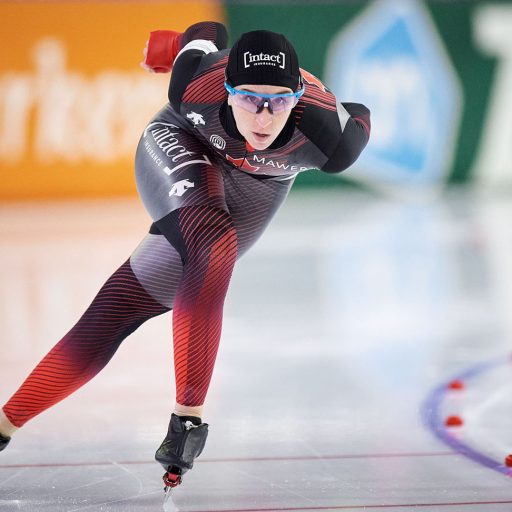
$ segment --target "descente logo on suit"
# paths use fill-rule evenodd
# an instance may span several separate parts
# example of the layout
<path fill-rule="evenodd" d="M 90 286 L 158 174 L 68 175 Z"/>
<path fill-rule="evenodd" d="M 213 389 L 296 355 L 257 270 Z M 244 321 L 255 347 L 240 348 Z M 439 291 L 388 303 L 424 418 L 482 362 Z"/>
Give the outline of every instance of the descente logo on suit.
<path fill-rule="evenodd" d="M 253 54 L 250 52 L 244 52 L 244 67 L 247 68 L 253 65 L 267 65 L 276 66 L 276 64 L 283 69 L 285 68 L 285 55 L 282 51 L 281 53 L 272 55 L 263 53 L 257 54 Z"/>

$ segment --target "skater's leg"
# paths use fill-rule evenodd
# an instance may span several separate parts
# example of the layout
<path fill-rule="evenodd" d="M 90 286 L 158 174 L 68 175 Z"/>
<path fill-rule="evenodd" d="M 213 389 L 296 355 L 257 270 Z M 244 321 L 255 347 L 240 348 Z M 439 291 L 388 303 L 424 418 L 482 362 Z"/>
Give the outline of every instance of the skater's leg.
<path fill-rule="evenodd" d="M 194 206 L 177 209 L 156 224 L 159 228 L 179 252 L 183 261 L 183 275 L 174 301 L 173 326 L 174 353 L 177 405 L 188 407 L 197 407 L 203 405 L 212 375 L 221 333 L 223 306 L 237 254 L 237 244 L 236 235 L 230 215 L 223 210 L 201 206 Z"/>
<path fill-rule="evenodd" d="M 183 120 L 168 109 L 164 109 L 148 126 L 144 132 L 136 153 L 136 177 L 139 194 L 155 223 L 153 233 L 163 235 L 178 253 L 183 265 L 182 277 L 173 302 L 173 325 L 177 395 L 176 412 L 181 415 L 185 413 L 196 416 L 201 413 L 201 408 L 211 376 L 220 336 L 223 301 L 236 256 L 236 234 L 226 207 L 224 195 L 223 172 L 217 165 L 215 154 L 191 133 L 188 126 L 182 128 Z M 172 140 L 176 147 L 186 149 L 186 155 L 194 155 L 189 163 L 186 158 L 179 159 L 179 166 L 174 154 L 161 142 L 165 139 Z M 181 190 L 182 183 L 189 183 L 191 187 Z"/>
<path fill-rule="evenodd" d="M 155 223 L 152 227 L 151 231 L 132 255 L 130 260 L 132 268 L 138 279 L 150 295 L 161 303 L 172 308 L 183 273 L 183 263 L 180 255 L 164 236 L 160 232 Z M 174 413 L 180 416 L 190 416 L 201 418 L 203 405 L 189 406 L 176 403 Z"/>
<path fill-rule="evenodd" d="M 272 180 L 260 180 L 241 172 L 222 173 L 228 213 L 223 210 L 216 210 L 199 205 L 174 211 L 155 225 L 162 232 L 179 252 L 185 264 L 184 274 L 174 303 L 173 322 L 177 400 L 175 411 L 176 415 L 202 417 L 202 408 L 212 374 L 220 337 L 223 304 L 235 260 L 251 247 L 261 235 L 287 196 L 293 183 L 293 178 L 282 181 Z M 222 252 L 207 255 L 206 250 L 215 238 L 223 239 Z M 188 300 L 186 309 L 180 302 L 181 294 L 189 298 L 200 292 L 203 301 Z M 201 273 L 206 266 L 208 258 L 216 272 L 202 277 Z M 200 252 L 193 246 L 199 239 L 203 245 Z M 193 254 L 199 254 L 203 261 L 191 260 Z M 182 331 L 181 325 L 185 323 L 189 329 Z M 209 226 L 204 222 L 201 218 L 209 218 Z M 196 336 L 196 332 L 204 332 L 203 336 Z M 188 233 L 188 238 L 183 238 L 182 233 Z M 207 325 L 216 329 L 206 330 Z M 202 359 L 197 358 L 196 354 L 201 354 Z"/>
<path fill-rule="evenodd" d="M 167 487 L 180 484 L 182 474 L 192 468 L 194 459 L 200 454 L 206 441 L 209 426 L 201 422 L 199 417 L 212 375 L 220 339 L 224 301 L 237 255 L 237 238 L 230 215 L 226 211 L 204 206 L 182 207 L 157 222 L 157 226 L 177 249 L 183 259 L 183 275 L 174 301 L 173 322 L 174 356 L 177 400 L 176 413 L 172 415 L 167 435 L 156 454 L 156 459 L 168 470 L 164 479 Z"/>
<path fill-rule="evenodd" d="M 203 404 L 195 406 L 188 406 L 176 403 L 175 405 L 174 412 L 177 415 L 183 417 L 190 417 L 201 418 L 203 414 Z"/>
<path fill-rule="evenodd" d="M 155 224 L 155 231 L 163 235 L 179 254 L 183 265 L 182 277 L 173 302 L 173 332 L 176 386 L 176 413 L 172 417 L 167 436 L 157 454 L 157 459 L 169 470 L 176 464 L 183 472 L 192 466 L 193 458 L 199 454 L 206 439 L 207 427 L 204 423 L 197 426 L 212 374 L 221 332 L 223 303 L 237 254 L 237 236 L 224 199 L 223 171 L 216 165 L 216 157 L 188 131 L 178 127 L 180 121 L 173 118 L 171 112 L 164 112 L 147 127 L 138 148 L 136 159 L 136 174 L 139 193 Z M 169 136 L 195 158 L 190 163 L 182 162 L 178 167 L 157 142 Z M 193 184 L 189 188 L 181 190 L 179 185 L 185 183 Z"/>
<path fill-rule="evenodd" d="M 231 171 L 227 173 L 217 170 L 214 175 L 223 177 L 222 184 L 225 188 L 230 214 L 235 228 L 237 239 L 237 258 L 255 243 L 287 196 L 293 180 L 280 181 L 268 180 L 259 180 L 244 173 Z M 177 276 L 182 276 L 182 265 L 181 256 L 168 240 L 174 240 L 181 227 L 165 218 L 152 225 L 150 233 L 131 258 L 132 267 L 147 291 L 154 297 L 171 308 L 177 292 Z M 191 405 L 182 401 L 183 395 L 178 389 L 178 400 L 173 411 L 179 416 L 202 418 L 203 403 Z M 204 375 L 204 366 L 198 365 L 192 370 L 209 381 L 211 374 Z M 180 369 L 176 366 L 176 383 L 184 380 L 178 376 Z M 175 338 L 175 351 L 181 342 Z M 167 231 L 167 239 L 161 233 Z M 215 182 L 211 176 L 208 181 Z M 146 263 L 150 260 L 151 264 Z"/>
<path fill-rule="evenodd" d="M 16 427 L 21 427 L 29 420 L 63 399 L 85 384 L 105 366 L 114 354 L 121 342 L 147 319 L 170 310 L 153 299 L 140 284 L 127 261 L 109 278 L 79 321 L 43 359 L 28 377 L 19 389 L 3 407 L 3 411 L 10 424 Z"/>
<path fill-rule="evenodd" d="M 172 309 L 174 300 L 182 275 L 183 264 L 180 256 L 176 250 L 168 241 L 157 229 L 155 225 L 152 225 L 149 234 L 145 237 L 130 257 L 130 263 L 133 271 L 138 280 L 149 295 L 158 302 Z"/>

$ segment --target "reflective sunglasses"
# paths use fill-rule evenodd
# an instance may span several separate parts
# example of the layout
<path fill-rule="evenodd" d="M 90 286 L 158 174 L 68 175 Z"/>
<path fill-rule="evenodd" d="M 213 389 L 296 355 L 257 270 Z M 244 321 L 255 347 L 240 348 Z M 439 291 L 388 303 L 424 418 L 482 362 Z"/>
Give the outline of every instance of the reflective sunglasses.
<path fill-rule="evenodd" d="M 233 96 L 233 103 L 245 110 L 252 113 L 259 114 L 264 108 L 268 108 L 271 114 L 293 109 L 297 104 L 300 98 L 303 94 L 305 90 L 304 86 L 297 92 L 274 94 L 263 94 L 246 91 L 233 88 L 225 81 L 224 85 L 229 94 Z"/>

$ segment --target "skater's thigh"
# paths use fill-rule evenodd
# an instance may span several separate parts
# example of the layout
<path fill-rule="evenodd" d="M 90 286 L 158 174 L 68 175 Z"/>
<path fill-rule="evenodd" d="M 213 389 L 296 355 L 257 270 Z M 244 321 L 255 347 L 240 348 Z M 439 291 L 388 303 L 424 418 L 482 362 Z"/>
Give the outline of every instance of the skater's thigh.
<path fill-rule="evenodd" d="M 177 289 L 181 279 L 183 267 L 181 257 L 175 249 L 161 233 L 153 225 L 150 231 L 135 250 L 130 257 L 130 263 L 132 270 L 140 283 L 149 295 L 159 303 L 169 308 L 172 308 Z"/>
<path fill-rule="evenodd" d="M 264 231 L 286 198 L 293 183 L 294 179 L 287 179 L 280 181 L 272 179 L 259 179 L 240 171 L 234 170 L 225 174 L 225 184 L 226 202 L 234 223 L 238 238 L 238 255 L 240 256 L 252 246 Z"/>
<path fill-rule="evenodd" d="M 216 164 L 215 155 L 185 127 L 173 111 L 166 108 L 145 128 L 138 146 L 135 159 L 136 181 L 139 194 L 153 221 L 158 221 L 179 208 L 201 205 L 226 210 L 223 175 Z"/>

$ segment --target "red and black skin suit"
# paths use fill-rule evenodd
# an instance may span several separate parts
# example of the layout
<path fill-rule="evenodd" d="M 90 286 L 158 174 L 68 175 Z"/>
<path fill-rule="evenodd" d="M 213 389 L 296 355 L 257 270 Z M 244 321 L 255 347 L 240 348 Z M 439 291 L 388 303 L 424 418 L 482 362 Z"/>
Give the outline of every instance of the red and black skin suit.
<path fill-rule="evenodd" d="M 121 265 L 105 283 L 80 319 L 40 362 L 2 409 L 13 425 L 18 427 L 74 392 L 104 368 L 123 340 L 148 319 L 173 309 L 173 338 L 177 404 L 197 407 L 204 403 L 214 367 L 221 333 L 224 300 L 236 260 L 259 238 L 286 197 L 298 173 L 313 169 L 337 174 L 355 162 L 368 141 L 370 129 L 369 109 L 358 103 L 342 103 L 314 76 L 302 69 L 305 91 L 276 140 L 266 150 L 255 150 L 248 145 L 237 129 L 224 84 L 228 55 L 226 30 L 220 23 L 204 22 L 191 26 L 183 34 L 173 33 L 168 50 L 178 56 L 174 62 L 169 90 L 169 102 L 144 129 L 135 158 L 137 188 L 143 202 L 153 221 L 149 232 L 126 262 Z"/>

